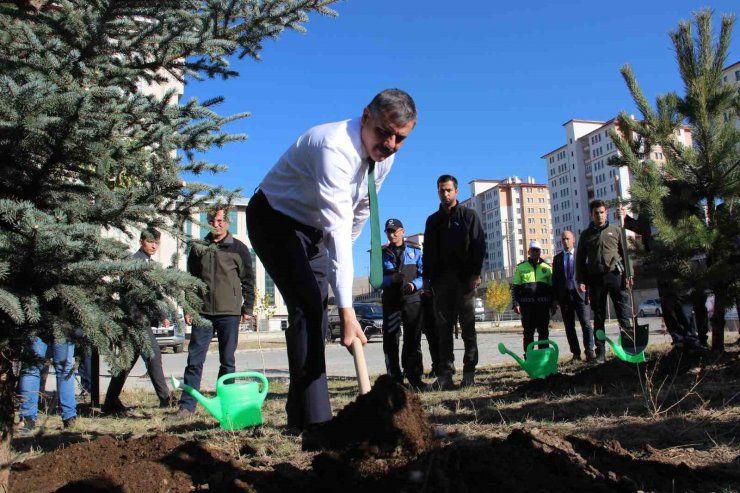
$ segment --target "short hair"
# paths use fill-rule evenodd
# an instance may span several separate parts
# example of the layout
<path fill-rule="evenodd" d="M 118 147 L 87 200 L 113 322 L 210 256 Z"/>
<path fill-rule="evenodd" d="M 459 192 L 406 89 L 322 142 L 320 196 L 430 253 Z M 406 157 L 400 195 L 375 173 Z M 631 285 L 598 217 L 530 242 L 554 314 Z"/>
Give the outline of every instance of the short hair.
<path fill-rule="evenodd" d="M 141 231 L 140 237 L 140 241 L 153 241 L 158 243 L 160 241 L 161 235 L 160 231 L 152 227 L 148 227 Z"/>
<path fill-rule="evenodd" d="M 217 205 L 208 210 L 207 215 L 207 222 L 212 222 L 217 215 L 219 211 L 223 211 L 223 218 L 225 223 L 230 223 L 229 214 L 229 207 L 224 205 Z"/>
<path fill-rule="evenodd" d="M 589 205 L 589 213 L 593 212 L 593 210 L 594 210 L 601 207 L 607 208 L 607 207 L 606 203 L 602 200 L 598 199 L 591 201 Z"/>
<path fill-rule="evenodd" d="M 417 119 L 417 113 L 415 103 L 409 94 L 399 89 L 385 89 L 376 95 L 372 100 L 367 107 L 370 112 L 373 116 L 378 116 L 386 114 L 392 119 L 393 123 L 400 125 L 405 125 L 410 122 L 415 122 Z"/>
<path fill-rule="evenodd" d="M 561 238 L 567 234 L 574 238 L 575 240 L 575 236 L 573 232 L 567 229 L 564 229 L 561 234 Z"/>
<path fill-rule="evenodd" d="M 458 189 L 458 182 L 457 180 L 454 176 L 447 174 L 443 175 L 441 175 L 437 180 L 437 186 L 438 188 L 440 184 L 445 183 L 450 181 L 453 182 L 455 189 Z"/>

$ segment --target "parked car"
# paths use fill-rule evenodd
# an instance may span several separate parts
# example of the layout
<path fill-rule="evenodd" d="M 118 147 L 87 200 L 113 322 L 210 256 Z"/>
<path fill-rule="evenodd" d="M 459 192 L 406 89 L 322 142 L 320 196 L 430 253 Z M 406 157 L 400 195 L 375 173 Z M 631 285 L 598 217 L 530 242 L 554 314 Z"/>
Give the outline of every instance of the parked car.
<path fill-rule="evenodd" d="M 183 352 L 185 340 L 185 333 L 182 327 L 185 326 L 179 326 L 173 321 L 169 327 L 165 327 L 160 324 L 158 327 L 152 327 L 152 331 L 159 345 L 160 349 L 164 348 L 171 347 L 174 353 L 178 353 Z"/>
<path fill-rule="evenodd" d="M 373 303 L 354 303 L 353 305 L 358 321 L 363 329 L 366 337 L 370 340 L 374 336 L 382 335 L 383 321 L 383 313 L 381 305 Z M 341 330 L 337 306 L 330 310 L 328 317 L 329 327 L 329 333 L 328 338 L 333 342 L 341 337 Z"/>
<path fill-rule="evenodd" d="M 638 317 L 644 317 L 648 315 L 652 315 L 660 317 L 662 315 L 660 299 L 648 299 L 638 305 Z"/>

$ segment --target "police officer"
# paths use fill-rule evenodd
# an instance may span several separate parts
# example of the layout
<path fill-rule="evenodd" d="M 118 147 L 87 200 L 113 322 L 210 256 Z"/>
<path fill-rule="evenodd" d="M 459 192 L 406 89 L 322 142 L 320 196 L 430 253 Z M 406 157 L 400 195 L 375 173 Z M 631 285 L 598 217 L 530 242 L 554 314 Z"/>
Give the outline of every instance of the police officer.
<path fill-rule="evenodd" d="M 541 245 L 535 241 L 530 241 L 527 260 L 518 264 L 515 271 L 513 281 L 513 307 L 516 313 L 521 315 L 523 330 L 523 345 L 525 352 L 527 347 L 534 339 L 534 332 L 538 332 L 538 340 L 548 339 L 550 314 L 555 312 L 552 295 L 552 267 L 540 257 L 541 253 Z"/>
<path fill-rule="evenodd" d="M 422 253 L 418 247 L 404 240 L 405 229 L 399 219 L 388 219 L 385 224 L 385 230 L 389 243 L 383 249 L 382 255 L 383 263 L 382 301 L 383 305 L 383 347 L 387 373 L 402 384 L 405 375 L 412 387 L 419 389 L 424 387 L 422 380 L 423 369 L 421 347 L 421 306 L 420 291 L 423 285 L 422 276 L 423 272 Z M 403 346 L 401 358 L 404 374 L 399 366 L 399 345 L 401 334 L 401 324 L 403 324 Z"/>

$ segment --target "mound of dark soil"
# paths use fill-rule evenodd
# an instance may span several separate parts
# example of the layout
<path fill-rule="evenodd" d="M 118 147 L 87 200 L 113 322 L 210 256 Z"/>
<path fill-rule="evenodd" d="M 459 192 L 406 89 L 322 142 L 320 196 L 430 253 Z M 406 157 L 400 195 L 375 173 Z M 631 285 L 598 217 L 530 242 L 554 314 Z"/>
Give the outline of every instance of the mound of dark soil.
<path fill-rule="evenodd" d="M 691 467 L 683 462 L 666 463 L 653 453 L 638 457 L 628 452 L 616 440 L 604 443 L 576 437 L 564 437 L 538 429 L 516 429 L 505 439 L 479 439 L 458 441 L 433 449 L 410 462 L 366 458 L 360 461 L 349 459 L 339 454 L 324 453 L 316 457 L 313 466 L 318 491 L 351 491 L 361 493 L 383 491 L 462 493 L 484 491 L 525 492 L 626 492 L 721 491 L 738 482 L 740 475 L 732 466 Z"/>
<path fill-rule="evenodd" d="M 366 453 L 376 456 L 384 456 L 402 453 L 414 456 L 426 451 L 433 444 L 433 431 L 427 420 L 419 397 L 404 386 L 400 385 L 387 375 L 378 377 L 370 392 L 361 396 L 338 412 L 337 416 L 324 428 L 328 443 L 332 449 L 343 449 L 352 448 L 355 452 Z"/>
<path fill-rule="evenodd" d="M 67 492 L 191 492 L 196 485 L 206 485 L 213 489 L 250 492 L 254 490 L 236 479 L 241 469 L 235 462 L 217 452 L 194 442 L 186 442 L 176 436 L 164 434 L 120 441 L 106 436 L 91 442 L 79 443 L 13 466 L 10 478 L 10 490 L 17 493 L 62 491 Z"/>

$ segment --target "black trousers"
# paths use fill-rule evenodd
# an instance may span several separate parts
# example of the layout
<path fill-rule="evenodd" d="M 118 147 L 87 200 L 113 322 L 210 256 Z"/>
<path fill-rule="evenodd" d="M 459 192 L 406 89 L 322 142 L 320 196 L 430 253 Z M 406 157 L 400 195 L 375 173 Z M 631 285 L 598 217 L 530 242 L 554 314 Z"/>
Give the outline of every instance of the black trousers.
<path fill-rule="evenodd" d="M 474 315 L 474 290 L 470 289 L 469 285 L 459 280 L 456 272 L 447 272 L 432 283 L 433 292 L 435 319 L 436 323 L 439 360 L 439 375 L 449 377 L 455 373 L 453 335 L 455 323 L 459 318 L 464 346 L 463 365 L 463 372 L 474 372 L 478 361 L 478 351 Z"/>
<path fill-rule="evenodd" d="M 141 356 L 144 362 L 152 384 L 159 399 L 163 403 L 169 401 L 170 393 L 163 371 L 159 345 L 150 327 L 144 328 L 149 336 L 151 348 L 149 351 L 142 351 Z M 118 402 L 120 394 L 125 384 L 128 375 L 139 357 L 137 357 L 131 363 L 128 369 L 122 371 L 118 374 L 113 376 L 108 387 L 104 403 L 104 406 L 115 406 Z"/>
<path fill-rule="evenodd" d="M 533 303 L 520 305 L 522 319 L 521 317 L 523 329 L 523 346 L 525 353 L 528 345 L 534 341 L 534 333 L 537 332 L 539 340 L 549 339 L 550 304 L 543 304 Z"/>
<path fill-rule="evenodd" d="M 421 296 L 421 320 L 420 324 L 423 332 L 427 340 L 431 363 L 431 372 L 436 375 L 439 368 L 439 347 L 437 338 L 435 314 L 434 313 L 434 301 L 431 294 L 423 293 Z"/>
<path fill-rule="evenodd" d="M 575 290 L 568 290 L 566 297 L 560 299 L 560 307 L 569 348 L 572 354 L 580 356 L 581 352 L 575 325 L 576 317 L 578 320 L 582 331 L 584 351 L 588 352 L 594 350 L 594 337 L 593 328 L 590 321 L 590 308 Z"/>
<path fill-rule="evenodd" d="M 383 347 L 387 373 L 401 383 L 404 375 L 412 382 L 416 382 L 421 379 L 423 372 L 423 363 L 421 347 L 421 304 L 418 294 L 400 302 L 383 302 Z M 402 374 L 399 361 L 399 347 L 401 336 L 401 324 L 403 324 L 403 345 L 400 363 L 404 366 Z"/>
<path fill-rule="evenodd" d="M 611 298 L 620 327 L 624 329 L 632 329 L 631 310 L 629 306 L 628 294 L 624 282 L 625 280 L 622 274 L 617 271 L 612 271 L 599 276 L 591 276 L 588 280 L 588 286 L 591 302 L 591 308 L 594 314 L 594 331 L 604 330 L 607 313 L 607 306 L 608 298 Z M 597 339 L 595 343 L 598 353 L 603 354 L 605 342 Z"/>
<path fill-rule="evenodd" d="M 273 209 L 262 192 L 258 191 L 251 199 L 247 208 L 247 224 L 249 237 L 253 248 L 285 300 L 289 315 L 289 324 L 286 335 L 290 380 L 286 409 L 289 427 L 302 429 L 311 424 L 326 422 L 332 419 L 326 372 L 324 347 L 328 326 L 327 311 L 329 262 L 321 231 L 302 224 Z"/>

